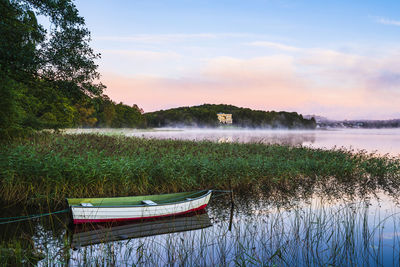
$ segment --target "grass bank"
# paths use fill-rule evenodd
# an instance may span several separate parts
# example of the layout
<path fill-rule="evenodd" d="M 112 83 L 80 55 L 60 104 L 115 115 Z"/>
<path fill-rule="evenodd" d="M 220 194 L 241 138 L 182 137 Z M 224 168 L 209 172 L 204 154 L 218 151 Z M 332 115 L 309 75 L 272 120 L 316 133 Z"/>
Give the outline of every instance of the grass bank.
<path fill-rule="evenodd" d="M 363 183 L 398 183 L 400 179 L 400 159 L 396 158 L 346 150 L 327 150 L 254 143 L 250 144 L 202 142 L 187 141 L 144 139 L 131 137 L 109 136 L 90 134 L 71 135 L 39 133 L 27 138 L 1 145 L 0 156 L 0 201 L 8 203 L 31 204 L 40 202 L 63 203 L 65 197 L 121 196 L 137 194 L 162 193 L 203 189 L 208 188 L 246 190 L 256 187 L 279 187 L 290 190 L 305 184 L 334 179 L 340 182 L 353 181 L 357 180 Z"/>

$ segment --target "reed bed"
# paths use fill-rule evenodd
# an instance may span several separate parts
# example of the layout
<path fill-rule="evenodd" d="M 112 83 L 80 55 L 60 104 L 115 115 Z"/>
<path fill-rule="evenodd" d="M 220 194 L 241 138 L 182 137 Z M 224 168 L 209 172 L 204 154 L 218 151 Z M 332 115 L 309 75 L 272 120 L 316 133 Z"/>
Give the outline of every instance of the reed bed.
<path fill-rule="evenodd" d="M 356 181 L 366 184 L 387 184 L 398 185 L 400 176 L 400 159 L 395 157 L 379 156 L 361 151 L 338 149 L 328 150 L 255 143 L 246 144 L 234 143 L 219 143 L 204 141 L 161 140 L 91 134 L 74 135 L 51 133 L 37 133 L 27 138 L 0 145 L 0 201 L 8 204 L 37 205 L 41 203 L 63 204 L 65 197 L 124 196 L 128 195 L 162 193 L 206 189 L 233 189 L 237 191 L 247 191 L 253 188 L 280 188 L 287 191 L 317 182 L 333 180 L 341 182 Z"/>
<path fill-rule="evenodd" d="M 378 208 L 379 200 L 371 199 L 355 199 L 348 201 L 346 196 L 341 195 L 342 198 L 332 201 L 324 197 L 314 197 L 299 201 L 298 205 L 288 208 L 283 208 L 275 202 L 270 204 L 248 200 L 239 201 L 235 213 L 232 231 L 228 230 L 228 222 L 223 211 L 228 210 L 227 199 L 221 200 L 221 206 L 212 202 L 208 211 L 214 227 L 191 231 L 175 233 L 116 241 L 91 244 L 71 249 L 69 244 L 71 237 L 65 228 L 50 226 L 49 221 L 58 221 L 50 218 L 34 223 L 31 236 L 32 244 L 28 249 L 16 241 L 8 243 L 10 248 L 16 252 L 15 257 L 8 256 L 0 257 L 0 266 L 5 266 L 11 262 L 32 262 L 38 259 L 26 255 L 42 255 L 37 262 L 39 266 L 191 266 L 395 266 L 399 264 L 400 239 L 397 231 L 400 226 L 400 221 L 397 215 L 399 211 L 393 204 L 389 209 Z M 384 202 L 386 208 L 388 203 Z"/>

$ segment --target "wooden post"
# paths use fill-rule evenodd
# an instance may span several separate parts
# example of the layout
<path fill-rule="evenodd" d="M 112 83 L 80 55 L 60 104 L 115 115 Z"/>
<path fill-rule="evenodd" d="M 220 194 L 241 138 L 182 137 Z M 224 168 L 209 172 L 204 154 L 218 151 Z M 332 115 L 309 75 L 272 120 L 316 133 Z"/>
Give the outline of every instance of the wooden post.
<path fill-rule="evenodd" d="M 234 206 L 233 190 L 231 186 L 231 181 L 230 184 L 230 190 L 231 206 L 230 220 L 229 225 L 229 231 L 231 231 L 232 227 L 233 220 Z"/>

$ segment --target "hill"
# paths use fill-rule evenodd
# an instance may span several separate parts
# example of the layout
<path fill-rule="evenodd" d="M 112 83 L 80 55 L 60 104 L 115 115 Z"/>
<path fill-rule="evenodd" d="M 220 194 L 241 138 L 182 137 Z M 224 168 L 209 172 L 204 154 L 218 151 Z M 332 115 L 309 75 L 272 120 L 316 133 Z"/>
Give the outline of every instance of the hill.
<path fill-rule="evenodd" d="M 225 113 L 232 114 L 233 120 L 233 126 L 241 127 L 260 128 L 274 128 L 305 129 L 314 129 L 316 125 L 314 118 L 309 119 L 305 119 L 302 115 L 295 112 L 289 112 L 279 111 L 281 112 L 269 111 L 254 110 L 247 108 L 242 108 L 231 105 L 219 104 L 203 104 L 203 105 L 188 107 L 182 107 L 146 113 L 144 115 L 146 119 L 148 127 L 172 127 L 181 126 L 204 127 L 216 127 L 221 125 L 217 117 L 217 113 Z"/>

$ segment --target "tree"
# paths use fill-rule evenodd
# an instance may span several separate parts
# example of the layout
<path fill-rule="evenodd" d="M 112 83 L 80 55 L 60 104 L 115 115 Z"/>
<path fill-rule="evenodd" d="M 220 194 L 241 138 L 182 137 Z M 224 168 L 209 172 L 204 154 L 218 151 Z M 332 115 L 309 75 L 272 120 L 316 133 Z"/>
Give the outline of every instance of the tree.
<path fill-rule="evenodd" d="M 20 93 L 24 86 L 23 82 L 29 79 L 31 73 L 35 73 L 37 62 L 36 44 L 43 41 L 44 37 L 43 29 L 37 23 L 34 13 L 24 10 L 19 4 L 11 2 L 7 0 L 0 0 L 0 95 L 0 136 L 5 137 L 11 137 L 19 127 L 21 119 L 18 103 Z"/>
<path fill-rule="evenodd" d="M 120 128 L 123 127 L 130 127 L 128 128 L 137 127 L 144 127 L 146 126 L 146 122 L 144 116 L 141 114 L 140 109 L 134 107 L 137 105 L 134 105 L 131 107 L 122 103 L 118 103 L 120 104 L 115 105 L 115 110 L 116 114 L 114 119 L 112 123 L 112 127 Z"/>
<path fill-rule="evenodd" d="M 276 128 L 280 127 L 289 128 L 302 128 L 313 129 L 317 126 L 314 119 L 309 120 L 305 119 L 300 115 L 296 113 L 254 110 L 247 108 L 242 108 L 230 105 L 222 105 L 204 104 L 204 105 L 189 107 L 183 107 L 166 110 L 157 111 L 144 114 L 149 127 L 179 126 L 183 125 L 188 126 L 200 126 L 214 127 L 220 125 L 216 114 L 222 112 L 232 114 L 234 126 L 243 127 L 247 127 Z"/>
<path fill-rule="evenodd" d="M 36 117 L 38 124 L 31 120 L 30 121 L 34 128 L 41 128 L 40 121 L 54 121 L 64 116 L 57 115 L 53 112 L 64 112 L 67 117 L 74 111 L 71 107 L 87 96 L 99 96 L 105 87 L 100 83 L 94 83 L 99 77 L 97 66 L 94 62 L 100 55 L 94 53 L 89 45 L 90 39 L 90 32 L 85 26 L 84 20 L 79 14 L 71 0 L 0 0 L 0 116 L 0 133 L 2 137 L 9 136 L 13 129 L 17 129 L 26 126 L 23 122 L 27 120 L 26 114 L 30 114 L 29 110 L 34 109 L 39 112 Z M 48 104 L 56 108 L 52 111 L 40 112 L 36 109 L 37 100 L 44 102 L 41 95 L 35 90 L 39 88 L 50 88 L 56 91 L 57 98 Z M 36 21 L 38 15 L 47 16 L 52 26 L 46 29 Z M 59 105 L 60 99 L 65 104 Z M 21 101 L 26 101 L 23 106 Z M 23 112 L 24 108 L 28 112 Z"/>
<path fill-rule="evenodd" d="M 97 110 L 97 116 L 98 122 L 97 126 L 104 127 L 111 127 L 113 121 L 116 115 L 115 104 L 107 95 L 103 95 L 102 97 L 98 97 L 93 99 L 95 103 L 95 106 Z"/>
<path fill-rule="evenodd" d="M 77 105 L 76 107 L 79 115 L 78 120 L 79 120 L 78 123 L 80 126 L 87 127 L 93 127 L 96 123 L 98 118 L 94 117 L 95 110 L 93 106 L 89 106 L 85 107 L 86 106 Z"/>

